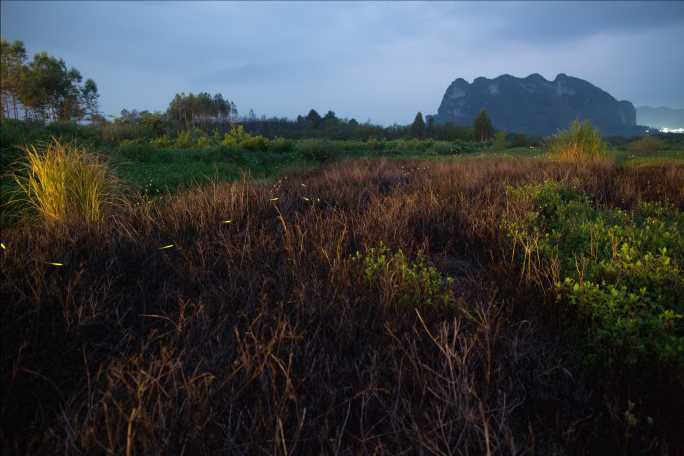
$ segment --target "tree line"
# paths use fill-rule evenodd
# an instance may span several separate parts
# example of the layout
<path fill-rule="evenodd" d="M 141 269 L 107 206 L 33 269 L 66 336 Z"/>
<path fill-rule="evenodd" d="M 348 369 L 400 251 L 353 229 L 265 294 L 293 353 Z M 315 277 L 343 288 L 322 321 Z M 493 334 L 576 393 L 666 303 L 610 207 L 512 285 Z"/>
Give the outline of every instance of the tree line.
<path fill-rule="evenodd" d="M 67 121 L 91 119 L 98 115 L 98 89 L 94 80 L 90 79 L 83 80 L 81 73 L 75 67 L 68 67 L 63 59 L 51 56 L 44 52 L 36 53 L 30 61 L 22 41 L 10 42 L 0 37 L 0 119 L 8 118 L 47 121 Z"/>
<path fill-rule="evenodd" d="M 322 117 L 314 108 L 293 120 L 282 118 L 257 118 L 251 110 L 247 117 L 239 118 L 236 105 L 221 94 L 183 92 L 175 95 L 165 112 L 129 111 L 124 109 L 114 122 L 116 126 L 131 130 L 129 135 L 155 137 L 197 128 L 207 131 L 228 132 L 231 124 L 239 122 L 247 132 L 271 138 L 280 137 L 295 139 L 305 138 L 366 139 L 430 138 L 444 140 L 471 140 L 485 141 L 494 136 L 494 129 L 484 109 L 475 120 L 472 127 L 449 124 L 435 124 L 432 117 L 418 113 L 410 125 L 393 125 L 385 127 L 367 122 L 362 123 L 354 119 L 340 119 L 331 109 Z M 98 112 L 98 91 L 96 83 L 91 78 L 84 81 L 80 72 L 60 59 L 43 52 L 37 53 L 29 62 L 25 47 L 21 41 L 10 42 L 0 39 L 0 119 L 7 118 L 46 121 L 79 121 L 85 119 L 104 124 L 108 123 Z"/>
<path fill-rule="evenodd" d="M 225 99 L 223 95 L 219 93 L 212 95 L 206 92 L 202 92 L 195 95 L 192 93 L 187 94 L 183 93 L 177 94 L 170 103 L 167 112 L 168 118 L 187 129 L 200 126 L 206 126 L 218 123 L 229 123 L 237 117 L 238 113 L 236 106 L 233 102 Z"/>
<path fill-rule="evenodd" d="M 222 134 L 228 132 L 233 124 L 240 124 L 247 133 L 272 139 L 279 137 L 291 139 L 322 138 L 344 140 L 367 140 L 371 138 L 391 140 L 409 138 L 447 140 L 470 140 L 485 141 L 494 137 L 494 130 L 486 112 L 482 111 L 475 120 L 472 127 L 448 123 L 438 124 L 434 122 L 432 116 L 426 116 L 425 121 L 419 111 L 412 124 L 383 126 L 351 119 L 339 118 L 332 109 L 321 115 L 313 108 L 305 115 L 299 115 L 294 119 L 262 116 L 258 118 L 251 110 L 247 116 L 238 118 L 236 105 L 220 94 L 212 95 L 208 93 L 192 94 L 179 93 L 173 98 L 165 112 L 156 112 L 129 110 L 124 109 L 119 117 L 114 120 L 112 126 L 119 129 L 118 136 L 128 139 L 139 137 L 155 138 L 165 135 L 173 136 L 183 131 L 198 129 L 210 133 Z"/>

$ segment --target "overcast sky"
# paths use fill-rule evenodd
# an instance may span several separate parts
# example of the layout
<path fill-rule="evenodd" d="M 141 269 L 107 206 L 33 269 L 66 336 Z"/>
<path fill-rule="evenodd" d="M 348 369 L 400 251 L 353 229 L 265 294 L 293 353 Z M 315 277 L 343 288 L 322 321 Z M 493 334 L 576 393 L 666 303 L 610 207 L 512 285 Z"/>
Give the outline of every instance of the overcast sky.
<path fill-rule="evenodd" d="M 434 114 L 449 83 L 460 76 L 469 81 L 479 76 L 494 77 L 506 73 L 522 77 L 536 72 L 551 80 L 560 72 L 586 79 L 620 99 L 627 99 L 635 104 L 684 108 L 684 2 L 564 3 L 559 2 L 363 3 L 268 3 L 196 2 L 188 3 L 18 2 L 0 1 L 2 37 L 23 40 L 30 54 L 41 51 L 57 56 L 98 82 L 101 108 L 106 114 L 118 114 L 122 108 L 164 110 L 176 92 L 220 92 L 235 102 L 242 115 L 253 109 L 259 115 L 295 117 L 313 107 L 323 114 L 330 108 L 343 117 L 386 124 L 411 122 L 417 111 Z"/>

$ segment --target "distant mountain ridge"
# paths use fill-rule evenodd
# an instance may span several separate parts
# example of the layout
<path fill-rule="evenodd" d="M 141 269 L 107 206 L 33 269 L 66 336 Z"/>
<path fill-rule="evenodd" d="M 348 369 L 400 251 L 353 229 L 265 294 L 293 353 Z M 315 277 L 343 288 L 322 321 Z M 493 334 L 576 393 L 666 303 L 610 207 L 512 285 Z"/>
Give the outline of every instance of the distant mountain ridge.
<path fill-rule="evenodd" d="M 659 107 L 641 106 L 637 108 L 637 120 L 639 124 L 655 128 L 666 128 L 673 129 L 684 128 L 684 109 L 679 109 L 664 107 Z"/>
<path fill-rule="evenodd" d="M 437 113 L 432 119 L 437 123 L 449 122 L 464 125 L 471 125 L 474 118 L 481 109 L 485 108 L 496 129 L 542 136 L 549 135 L 567 127 L 575 119 L 588 120 L 606 136 L 629 136 L 641 134 L 646 129 L 637 125 L 635 107 L 628 101 L 619 101 L 603 90 L 582 79 L 559 73 L 553 81 L 549 81 L 539 74 L 534 73 L 522 79 L 506 74 L 493 79 L 478 77 L 471 84 L 460 77 L 452 82 L 445 92 Z"/>

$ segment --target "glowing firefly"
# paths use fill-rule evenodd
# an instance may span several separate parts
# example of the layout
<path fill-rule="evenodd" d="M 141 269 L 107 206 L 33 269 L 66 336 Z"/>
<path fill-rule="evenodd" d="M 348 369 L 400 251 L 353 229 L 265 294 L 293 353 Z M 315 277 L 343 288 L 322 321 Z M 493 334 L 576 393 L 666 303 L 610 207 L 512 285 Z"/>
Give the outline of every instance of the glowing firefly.
<path fill-rule="evenodd" d="M 164 250 L 172 248 L 176 245 L 174 244 L 167 244 L 169 245 L 165 245 L 159 248 L 159 250 Z"/>
<path fill-rule="evenodd" d="M 224 224 L 228 224 L 232 223 L 232 220 L 224 220 L 220 223 Z"/>
<path fill-rule="evenodd" d="M 278 201 L 279 199 L 279 197 L 274 197 L 269 200 L 271 201 Z"/>
<path fill-rule="evenodd" d="M 57 262 L 47 262 L 48 266 L 49 265 L 60 267 L 63 266 L 63 263 Z"/>
<path fill-rule="evenodd" d="M 6 245 L 4 243 L 0 242 L 0 248 L 3 248 L 1 249 L 6 250 Z"/>

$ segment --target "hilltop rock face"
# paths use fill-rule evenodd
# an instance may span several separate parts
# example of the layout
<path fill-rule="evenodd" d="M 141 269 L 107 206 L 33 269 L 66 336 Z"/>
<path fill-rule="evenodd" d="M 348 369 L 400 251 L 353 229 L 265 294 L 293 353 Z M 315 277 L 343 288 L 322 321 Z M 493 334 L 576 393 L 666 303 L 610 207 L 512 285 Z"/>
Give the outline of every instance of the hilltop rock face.
<path fill-rule="evenodd" d="M 552 82 L 537 74 L 533 74 L 525 78 L 518 78 L 508 75 L 503 75 L 493 79 L 479 77 L 470 84 L 462 78 L 457 79 L 447 88 L 437 114 L 433 118 L 436 123 L 445 123 L 449 122 L 462 125 L 471 125 L 479 110 L 485 108 L 496 129 L 541 136 L 553 134 L 560 129 L 566 129 L 574 119 L 588 120 L 606 136 L 620 135 L 626 136 L 639 134 L 644 130 L 636 125 L 636 111 L 631 102 L 619 101 L 606 92 L 582 79 L 560 74 Z"/>

